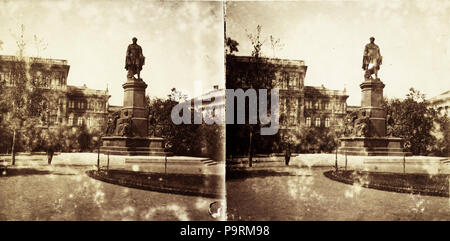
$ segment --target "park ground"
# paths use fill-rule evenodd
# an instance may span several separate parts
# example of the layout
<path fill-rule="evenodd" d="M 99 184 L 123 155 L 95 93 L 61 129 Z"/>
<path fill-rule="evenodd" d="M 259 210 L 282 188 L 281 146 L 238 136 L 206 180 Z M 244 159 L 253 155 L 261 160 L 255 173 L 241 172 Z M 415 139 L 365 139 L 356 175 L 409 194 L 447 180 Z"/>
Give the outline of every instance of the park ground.
<path fill-rule="evenodd" d="M 392 192 L 366 188 L 357 183 L 350 185 L 332 180 L 324 176 L 324 172 L 334 170 L 335 158 L 332 154 L 306 154 L 292 158 L 290 166 L 286 167 L 280 158 L 259 158 L 251 168 L 245 167 L 249 163 L 235 164 L 235 167 L 246 171 L 245 175 L 231 175 L 227 171 L 227 202 L 228 220 L 352 220 L 386 220 L 390 221 L 405 220 L 450 220 L 450 199 L 446 197 L 429 196 L 414 194 Z M 430 158 L 426 162 L 424 158 L 414 157 L 407 158 L 410 162 L 406 164 L 405 173 L 427 173 L 431 175 L 448 172 L 448 158 Z M 348 170 L 357 168 L 366 169 L 372 171 L 403 170 L 403 164 L 395 158 L 390 158 L 382 160 L 375 158 L 368 158 L 364 161 L 348 158 L 347 165 Z M 345 157 L 338 156 L 339 169 L 345 168 Z"/>
<path fill-rule="evenodd" d="M 324 172 L 334 169 L 335 160 L 332 154 L 309 154 L 292 157 L 290 166 L 286 167 L 283 160 L 256 158 L 253 168 L 246 168 L 244 163 L 237 165 L 251 173 L 260 171 L 258 175 L 228 179 L 226 183 L 227 220 L 450 220 L 450 198 L 383 191 L 363 187 L 356 184 L 350 185 L 334 181 L 324 176 Z M 47 165 L 45 157 L 39 156 L 18 157 L 16 166 L 8 169 L 17 169 L 17 174 L 0 176 L 0 220 L 219 220 L 211 218 L 208 212 L 209 205 L 218 199 L 156 192 L 125 187 L 96 180 L 87 176 L 85 171 L 95 169 L 96 157 L 94 153 L 72 153 L 59 155 L 54 159 L 51 166 Z M 161 165 L 160 160 L 154 160 L 144 165 L 133 164 L 138 158 L 125 165 L 116 158 L 110 157 L 110 168 L 123 168 L 128 167 L 136 171 L 150 171 L 174 173 L 201 173 L 220 174 L 225 170 L 223 163 L 212 163 L 207 160 L 196 161 L 187 157 L 187 165 L 182 163 L 182 158 L 171 158 L 166 165 Z M 448 170 L 448 158 L 431 158 L 427 161 L 418 157 L 408 157 L 405 172 L 446 173 Z M 348 158 L 347 167 L 349 169 L 366 165 L 370 171 L 403 170 L 400 159 L 381 160 L 372 158 L 363 161 Z M 339 169 L 346 168 L 343 156 L 338 156 Z M 100 155 L 102 167 L 106 165 L 106 156 Z"/>
<path fill-rule="evenodd" d="M 96 156 L 91 153 L 71 153 L 55 157 L 50 167 L 47 163 L 45 156 L 36 156 L 20 157 L 16 160 L 17 165 L 13 167 L 8 167 L 8 175 L 0 175 L 0 220 L 152 220 L 203 220 L 207 221 L 218 220 L 211 217 L 208 212 L 211 203 L 223 199 L 192 196 L 141 190 L 103 182 L 92 178 L 86 175 L 86 171 L 96 169 Z M 165 171 L 169 173 L 176 173 L 184 169 L 191 173 L 201 172 L 206 169 L 211 173 L 215 173 L 222 169 L 219 164 L 209 166 L 207 160 L 195 162 L 193 158 L 188 166 L 179 163 L 180 159 L 173 157 L 166 167 L 155 162 L 141 166 L 130 164 L 131 169 L 151 170 L 153 166 L 156 171 Z M 125 164 L 120 164 L 117 158 L 111 157 L 110 168 L 124 168 Z M 106 165 L 106 157 L 101 155 L 102 167 Z"/>

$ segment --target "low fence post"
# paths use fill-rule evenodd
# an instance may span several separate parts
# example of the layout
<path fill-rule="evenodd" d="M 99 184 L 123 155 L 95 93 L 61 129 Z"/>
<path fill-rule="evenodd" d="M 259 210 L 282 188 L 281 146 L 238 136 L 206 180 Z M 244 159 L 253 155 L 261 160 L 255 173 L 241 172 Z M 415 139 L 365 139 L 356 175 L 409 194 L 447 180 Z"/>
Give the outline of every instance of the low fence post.
<path fill-rule="evenodd" d="M 405 155 L 404 153 L 403 160 L 403 172 L 405 175 L 406 167 L 406 162 Z"/>
<path fill-rule="evenodd" d="M 338 167 L 337 152 L 338 152 L 336 147 L 335 158 L 335 170 L 338 171 Z"/>
<path fill-rule="evenodd" d="M 100 148 L 98 145 L 98 153 L 97 164 L 97 168 L 99 172 L 100 170 Z"/>
<path fill-rule="evenodd" d="M 110 162 L 109 156 L 110 154 L 108 150 L 107 157 L 107 171 L 109 171 L 109 160 Z"/>
<path fill-rule="evenodd" d="M 345 152 L 345 172 L 347 169 L 347 152 Z"/>
<path fill-rule="evenodd" d="M 165 155 L 165 175 L 167 175 L 167 155 Z"/>

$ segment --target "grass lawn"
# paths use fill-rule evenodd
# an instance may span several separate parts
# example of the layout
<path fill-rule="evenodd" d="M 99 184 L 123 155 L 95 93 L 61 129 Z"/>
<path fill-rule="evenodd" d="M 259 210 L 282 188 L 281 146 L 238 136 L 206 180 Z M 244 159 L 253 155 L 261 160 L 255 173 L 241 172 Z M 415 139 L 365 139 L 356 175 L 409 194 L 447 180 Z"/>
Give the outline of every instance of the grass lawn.
<path fill-rule="evenodd" d="M 400 173 L 369 172 L 365 171 L 356 171 L 352 170 L 344 171 L 338 170 L 340 171 L 328 171 L 324 173 L 325 176 L 333 180 L 353 185 L 354 184 L 360 185 L 364 187 L 372 188 L 381 190 L 408 193 L 437 196 L 449 197 L 449 182 L 450 175 L 446 174 L 441 174 L 431 175 L 427 174 L 407 173 L 406 174 Z"/>
<path fill-rule="evenodd" d="M 91 177 L 103 181 L 119 185 L 141 189 L 162 192 L 197 196 L 212 197 L 224 197 L 224 181 L 222 176 L 218 175 L 186 174 L 177 174 L 171 173 L 167 174 L 161 173 L 140 172 L 124 170 L 108 170 L 110 171 L 103 170 L 99 171 L 95 170 L 91 170 L 86 173 Z"/>

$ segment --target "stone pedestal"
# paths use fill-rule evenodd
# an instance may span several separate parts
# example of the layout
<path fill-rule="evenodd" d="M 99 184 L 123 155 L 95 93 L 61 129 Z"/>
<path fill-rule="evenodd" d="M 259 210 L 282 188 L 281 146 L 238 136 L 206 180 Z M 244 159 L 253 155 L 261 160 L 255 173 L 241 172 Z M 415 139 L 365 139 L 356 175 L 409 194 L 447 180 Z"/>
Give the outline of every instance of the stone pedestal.
<path fill-rule="evenodd" d="M 144 137 L 148 136 L 148 110 L 145 103 L 145 92 L 147 85 L 144 81 L 129 78 L 126 83 L 122 85 L 124 89 L 124 99 L 122 113 L 128 112 L 129 115 L 131 115 L 133 136 L 137 136 Z"/>
<path fill-rule="evenodd" d="M 403 151 L 403 142 L 401 138 L 391 137 L 345 137 L 340 139 L 341 141 L 341 145 L 338 151 L 341 154 L 345 154 L 355 156 L 405 156 L 403 155 L 409 156 L 412 154 Z"/>
<path fill-rule="evenodd" d="M 361 107 L 361 111 L 365 111 L 367 117 L 369 115 L 370 123 L 370 132 L 369 136 L 382 137 L 386 137 L 386 113 L 382 107 L 383 99 L 383 89 L 385 86 L 379 79 L 375 79 L 377 80 L 367 81 L 367 80 L 360 84 L 360 87 L 362 91 Z"/>
<path fill-rule="evenodd" d="M 164 156 L 169 153 L 165 153 L 163 147 L 163 138 L 153 137 L 131 137 L 111 136 L 101 138 L 103 141 L 103 145 L 101 148 L 101 152 L 105 154 L 117 155 L 138 156 Z"/>
<path fill-rule="evenodd" d="M 401 138 L 391 137 L 386 137 L 386 115 L 385 111 L 382 107 L 383 99 L 383 88 L 386 86 L 378 79 L 366 79 L 360 86 L 362 94 L 360 114 L 369 118 L 369 123 L 368 132 L 365 136 L 359 137 L 348 137 L 340 138 L 341 142 L 338 152 L 342 154 L 364 156 L 398 156 L 411 155 L 411 153 L 403 152 L 403 142 Z"/>
<path fill-rule="evenodd" d="M 100 150 L 103 154 L 120 155 L 126 155 L 130 156 L 135 155 L 162 156 L 166 155 L 163 149 L 163 138 L 155 137 L 149 137 L 148 132 L 148 109 L 146 108 L 145 97 L 145 92 L 147 85 L 144 81 L 133 78 L 128 78 L 126 82 L 122 85 L 124 89 L 124 96 L 123 107 L 120 111 L 120 117 L 117 121 L 116 128 L 113 135 L 102 137 L 103 144 Z"/>

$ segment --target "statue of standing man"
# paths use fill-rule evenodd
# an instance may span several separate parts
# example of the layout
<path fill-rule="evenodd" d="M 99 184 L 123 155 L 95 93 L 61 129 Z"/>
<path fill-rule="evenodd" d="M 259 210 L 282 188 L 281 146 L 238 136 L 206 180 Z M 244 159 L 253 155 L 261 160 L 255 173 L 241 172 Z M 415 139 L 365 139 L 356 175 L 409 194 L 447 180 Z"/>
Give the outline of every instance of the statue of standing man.
<path fill-rule="evenodd" d="M 133 37 L 132 41 L 134 42 L 128 46 L 126 54 L 125 68 L 128 72 L 127 77 L 131 79 L 132 78 L 134 78 L 134 75 L 137 74 L 137 79 L 140 80 L 140 72 L 142 69 L 142 67 L 145 63 L 145 58 L 143 55 L 142 48 L 137 43 L 137 38 Z"/>
<path fill-rule="evenodd" d="M 365 46 L 363 58 L 363 63 L 362 67 L 365 72 L 364 76 L 367 80 L 370 78 L 374 79 L 371 75 L 375 75 L 375 79 L 379 79 L 378 78 L 378 71 L 380 68 L 381 63 L 382 65 L 382 55 L 381 57 L 379 46 L 374 43 L 375 39 L 376 38 L 372 37 L 370 39 L 370 43 Z"/>

